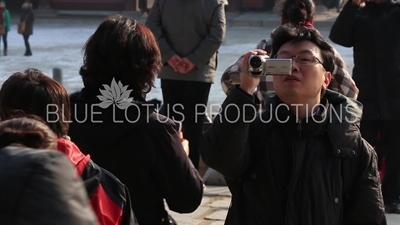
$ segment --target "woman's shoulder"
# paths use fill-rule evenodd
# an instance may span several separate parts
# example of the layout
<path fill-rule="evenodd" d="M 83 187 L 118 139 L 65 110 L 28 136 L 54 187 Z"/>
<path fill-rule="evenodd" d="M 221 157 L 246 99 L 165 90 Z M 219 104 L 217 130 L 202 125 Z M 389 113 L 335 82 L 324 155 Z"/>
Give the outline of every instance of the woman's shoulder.
<path fill-rule="evenodd" d="M 150 112 L 148 119 L 148 123 L 150 126 L 161 127 L 171 126 L 172 127 L 176 125 L 176 123 L 170 118 L 157 112 L 152 112 L 151 114 Z"/>
<path fill-rule="evenodd" d="M 1 173 L 0 180 L 8 177 L 9 180 L 19 181 L 12 184 L 13 185 L 19 186 L 21 181 L 28 179 L 32 179 L 33 175 L 36 174 L 41 175 L 35 177 L 38 178 L 42 177 L 59 172 L 62 172 L 57 168 L 61 168 L 61 165 L 70 164 L 69 160 L 62 153 L 55 150 L 41 150 L 33 149 L 22 147 L 17 147 L 9 146 L 0 150 L 0 171 L 10 171 L 6 173 Z"/>
<path fill-rule="evenodd" d="M 3 148 L 0 155 L 3 159 L 8 159 L 3 162 L 10 162 L 11 160 L 14 161 L 14 165 L 19 164 L 23 164 L 27 163 L 32 165 L 37 163 L 40 164 L 44 162 L 50 161 L 55 158 L 62 156 L 63 156 L 63 154 L 58 152 L 59 151 L 51 150 L 39 150 L 27 148 L 15 147 L 10 146 Z"/>

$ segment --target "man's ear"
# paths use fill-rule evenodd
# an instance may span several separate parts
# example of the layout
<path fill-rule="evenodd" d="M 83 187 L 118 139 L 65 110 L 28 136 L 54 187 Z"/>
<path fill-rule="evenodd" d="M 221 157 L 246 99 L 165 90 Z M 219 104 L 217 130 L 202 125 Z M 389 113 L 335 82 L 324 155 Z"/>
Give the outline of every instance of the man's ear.
<path fill-rule="evenodd" d="M 322 83 L 322 87 L 325 91 L 327 89 L 332 79 L 332 74 L 329 72 L 325 72 L 325 78 L 323 84 Z"/>

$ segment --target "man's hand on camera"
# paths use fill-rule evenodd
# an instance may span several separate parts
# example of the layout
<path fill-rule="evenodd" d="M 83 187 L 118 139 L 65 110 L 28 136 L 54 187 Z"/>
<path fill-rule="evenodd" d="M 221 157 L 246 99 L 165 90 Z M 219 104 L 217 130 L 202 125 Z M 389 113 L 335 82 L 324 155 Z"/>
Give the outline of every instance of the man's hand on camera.
<path fill-rule="evenodd" d="M 258 76 L 253 76 L 248 72 L 240 72 L 240 88 L 251 95 L 253 95 L 255 89 L 258 85 L 260 81 L 260 77 Z M 245 54 L 242 58 L 238 63 L 238 67 L 240 68 L 240 71 L 248 71 L 248 61 L 250 56 L 253 55 L 267 55 L 267 52 L 263 50 L 259 49 L 254 49 L 256 50 L 252 50 Z"/>

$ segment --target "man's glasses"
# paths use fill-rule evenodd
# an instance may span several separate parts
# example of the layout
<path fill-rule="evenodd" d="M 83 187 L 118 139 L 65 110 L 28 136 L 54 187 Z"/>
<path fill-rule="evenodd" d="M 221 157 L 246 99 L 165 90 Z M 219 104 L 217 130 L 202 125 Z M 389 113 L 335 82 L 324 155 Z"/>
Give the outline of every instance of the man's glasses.
<path fill-rule="evenodd" d="M 273 57 L 273 58 L 282 59 L 292 59 L 298 63 L 298 64 L 305 65 L 314 65 L 318 63 L 322 64 L 321 60 L 320 60 L 312 54 L 308 53 L 301 53 L 295 56 L 291 56 L 287 54 L 278 54 Z"/>

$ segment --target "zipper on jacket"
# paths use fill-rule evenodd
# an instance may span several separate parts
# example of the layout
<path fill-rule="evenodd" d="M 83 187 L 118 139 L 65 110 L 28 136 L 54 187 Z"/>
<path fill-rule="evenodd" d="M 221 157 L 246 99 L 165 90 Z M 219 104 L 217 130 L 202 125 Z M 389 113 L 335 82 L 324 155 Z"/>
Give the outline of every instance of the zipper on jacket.
<path fill-rule="evenodd" d="M 298 136 L 299 140 L 301 138 L 302 124 L 302 120 L 299 120 L 297 126 Z"/>
<path fill-rule="evenodd" d="M 288 216 L 290 199 L 292 199 L 293 192 L 292 187 L 293 179 L 295 171 L 295 155 L 294 148 L 294 144 L 292 141 L 291 145 L 292 145 L 291 151 L 292 149 L 292 172 L 290 181 L 289 186 L 288 197 L 286 205 L 286 209 L 285 224 L 287 225 L 289 221 L 288 220 Z M 302 124 L 302 120 L 300 119 L 297 124 L 298 137 L 299 139 L 301 138 Z"/>
<path fill-rule="evenodd" d="M 288 196 L 286 206 L 285 224 L 286 225 L 288 225 L 289 209 L 290 198 L 291 200 L 292 198 L 293 191 L 292 188 L 293 179 L 295 171 L 295 158 L 294 145 L 293 141 L 291 142 L 292 148 L 291 147 L 292 153 L 292 172 L 288 189 Z"/>

